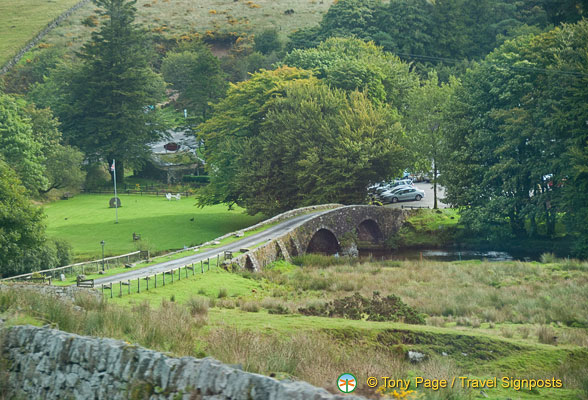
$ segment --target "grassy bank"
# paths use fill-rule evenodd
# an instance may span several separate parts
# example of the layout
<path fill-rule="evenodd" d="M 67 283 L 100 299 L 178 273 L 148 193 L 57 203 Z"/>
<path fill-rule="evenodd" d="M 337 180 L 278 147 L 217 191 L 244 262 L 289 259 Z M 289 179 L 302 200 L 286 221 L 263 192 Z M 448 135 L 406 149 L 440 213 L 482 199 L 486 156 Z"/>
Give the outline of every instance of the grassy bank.
<path fill-rule="evenodd" d="M 95 304 L 82 299 L 77 303 L 88 311 L 76 310 L 66 305 L 58 305 L 30 296 L 0 295 L 0 314 L 11 323 L 56 323 L 59 328 L 85 334 L 115 337 L 179 355 L 212 356 L 228 363 L 239 363 L 248 371 L 306 380 L 335 392 L 335 379 L 341 372 L 351 372 L 358 376 L 360 393 L 375 399 L 382 395 L 364 385 L 368 376 L 451 378 L 457 376 L 485 378 L 508 376 L 519 378 L 557 378 L 563 381 L 563 389 L 514 390 L 510 389 L 484 389 L 484 394 L 493 399 L 575 399 L 587 395 L 588 357 L 588 294 L 584 289 L 588 283 L 588 263 L 552 259 L 545 263 L 425 262 L 372 262 L 315 256 L 294 259 L 294 264 L 279 262 L 259 274 L 229 272 L 216 268 L 158 289 L 113 299 L 104 304 Z M 424 315 L 427 324 L 415 325 L 391 321 L 370 321 L 365 313 L 361 319 L 302 315 L 301 309 L 348 298 L 355 292 L 369 298 L 375 290 L 382 297 L 395 294 L 409 307 Z M 430 391 L 417 389 L 418 399 L 473 399 L 481 396 L 479 389 Z M 408 362 L 408 350 L 424 353 L 426 359 L 419 363 Z"/>
<path fill-rule="evenodd" d="M 49 23 L 55 18 L 78 2 L 78 0 L 55 0 L 51 1 L 43 0 L 3 0 L 0 4 L 0 66 L 4 65 L 14 55 L 31 39 Z"/>
<path fill-rule="evenodd" d="M 262 216 L 251 216 L 244 214 L 242 209 L 236 208 L 230 212 L 225 205 L 210 206 L 203 208 L 195 207 L 195 199 L 183 198 L 179 201 L 167 201 L 165 197 L 129 195 L 120 195 L 122 206 L 118 211 L 119 224 L 115 224 L 115 210 L 108 206 L 110 195 L 79 195 L 69 200 L 62 200 L 51 203 L 44 207 L 47 215 L 47 231 L 49 236 L 66 240 L 73 246 L 75 259 L 92 259 L 101 257 L 101 240 L 106 241 L 105 250 L 106 255 L 116 255 L 134 251 L 138 248 L 158 252 L 196 245 L 210 240 L 229 232 L 245 228 L 263 220 Z M 132 232 L 142 235 L 140 241 L 133 241 Z"/>

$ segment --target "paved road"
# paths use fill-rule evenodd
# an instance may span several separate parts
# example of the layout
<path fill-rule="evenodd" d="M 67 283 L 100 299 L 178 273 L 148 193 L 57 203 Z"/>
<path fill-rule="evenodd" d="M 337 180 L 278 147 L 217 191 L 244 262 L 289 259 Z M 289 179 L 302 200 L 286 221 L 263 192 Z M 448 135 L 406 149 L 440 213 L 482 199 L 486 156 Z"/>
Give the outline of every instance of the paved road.
<path fill-rule="evenodd" d="M 255 245 L 281 236 L 293 229 L 301 225 L 305 222 L 321 214 L 328 212 L 332 210 L 323 210 L 299 216 L 289 219 L 261 232 L 236 241 L 229 244 L 206 250 L 175 260 L 164 262 L 147 267 L 102 278 L 95 279 L 95 285 L 107 284 L 113 282 L 130 280 L 140 278 L 159 273 L 191 263 L 195 263 L 214 257 L 218 254 L 227 251 L 237 252 L 243 248 L 248 248 Z"/>
<path fill-rule="evenodd" d="M 433 184 L 431 183 L 419 182 L 421 183 L 415 183 L 414 186 L 419 189 L 425 191 L 425 197 L 420 201 L 407 201 L 391 204 L 386 205 L 386 207 L 397 208 L 401 208 L 401 206 L 412 206 L 425 207 L 433 208 L 434 197 L 433 192 Z M 445 195 L 443 186 L 437 185 L 438 208 L 444 208 L 448 206 L 439 200 Z"/>

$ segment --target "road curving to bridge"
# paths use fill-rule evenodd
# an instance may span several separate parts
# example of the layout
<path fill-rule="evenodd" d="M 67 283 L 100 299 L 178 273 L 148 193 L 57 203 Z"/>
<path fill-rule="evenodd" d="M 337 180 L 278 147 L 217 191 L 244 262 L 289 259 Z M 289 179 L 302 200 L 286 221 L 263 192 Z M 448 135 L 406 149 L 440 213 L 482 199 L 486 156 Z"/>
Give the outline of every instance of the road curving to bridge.
<path fill-rule="evenodd" d="M 152 265 L 142 268 L 102 278 L 98 278 L 94 280 L 95 285 L 105 285 L 121 281 L 134 280 L 163 272 L 189 264 L 199 262 L 206 259 L 216 257 L 217 254 L 229 251 L 236 253 L 244 248 L 248 248 L 279 237 L 298 227 L 308 221 L 315 218 L 320 215 L 328 213 L 333 209 L 328 209 L 309 213 L 290 218 L 258 233 L 233 242 L 228 244 L 198 252 L 193 255 Z"/>

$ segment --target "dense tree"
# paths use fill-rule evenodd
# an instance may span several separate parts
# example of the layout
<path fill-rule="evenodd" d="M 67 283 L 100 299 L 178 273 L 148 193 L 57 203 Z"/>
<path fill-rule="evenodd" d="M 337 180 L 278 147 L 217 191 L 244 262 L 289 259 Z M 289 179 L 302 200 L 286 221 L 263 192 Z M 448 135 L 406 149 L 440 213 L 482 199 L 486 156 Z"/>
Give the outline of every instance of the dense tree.
<path fill-rule="evenodd" d="M 253 50 L 260 53 L 265 55 L 274 52 L 278 52 L 282 50 L 282 44 L 279 38 L 277 29 L 267 29 L 255 35 L 254 42 Z"/>
<path fill-rule="evenodd" d="M 16 173 L 30 194 L 36 194 L 47 186 L 48 182 L 44 174 L 45 170 L 43 165 L 45 158 L 42 151 L 44 146 L 35 138 L 30 120 L 26 115 L 24 111 L 26 104 L 24 101 L 15 99 L 7 95 L 0 94 L 0 154 Z"/>
<path fill-rule="evenodd" d="M 172 88 L 179 91 L 178 106 L 183 109 L 187 109 L 189 116 L 197 115 L 196 122 L 202 122 L 208 118 L 211 108 L 210 103 L 215 102 L 224 95 L 227 85 L 224 74 L 221 69 L 219 60 L 210 50 L 206 44 L 199 43 L 191 46 L 189 50 L 169 53 L 163 61 L 161 70 L 166 81 L 172 84 Z"/>
<path fill-rule="evenodd" d="M 67 189 L 71 191 L 79 190 L 84 178 L 82 168 L 83 154 L 78 150 L 70 146 L 63 145 L 61 134 L 58 129 L 59 125 L 49 109 L 39 109 L 21 99 L 15 99 L 7 95 L 0 95 L 0 153 L 18 175 L 20 180 L 28 190 L 29 195 L 34 196 L 48 192 L 53 189 Z"/>
<path fill-rule="evenodd" d="M 586 243 L 585 223 L 587 219 L 586 194 L 580 189 L 586 187 L 586 173 L 585 168 L 588 114 L 586 114 L 588 50 L 588 22 L 583 21 L 575 25 L 567 25 L 541 35 L 522 37 L 504 44 L 464 77 L 462 88 L 458 89 L 448 116 L 452 125 L 448 132 L 446 149 L 451 165 L 444 173 L 448 201 L 452 204 L 466 207 L 463 214 L 465 222 L 480 232 L 504 234 L 503 226 L 508 223 L 510 234 L 520 237 L 541 235 L 554 236 L 557 214 L 563 212 L 570 225 L 572 231 L 579 232 L 578 243 Z"/>
<path fill-rule="evenodd" d="M 42 210 L 33 206 L 26 197 L 26 189 L 22 185 L 15 172 L 0 158 L 0 276 L 7 276 L 14 275 L 26 269 L 20 262 L 27 252 L 34 251 L 44 246 L 45 239 L 44 234 L 43 215 Z"/>
<path fill-rule="evenodd" d="M 224 203 L 233 204 L 239 202 L 241 195 L 240 190 L 234 183 L 243 166 L 240 158 L 241 150 L 247 141 L 253 140 L 258 134 L 266 112 L 266 104 L 272 96 L 282 90 L 285 83 L 291 80 L 308 78 L 312 74 L 308 71 L 291 68 L 280 68 L 274 71 L 264 71 L 253 75 L 250 80 L 231 85 L 225 98 L 214 106 L 214 115 L 201 126 L 201 136 L 205 141 L 205 155 L 211 180 L 210 184 L 205 188 L 200 199 L 200 204 L 209 204 Z"/>
<path fill-rule="evenodd" d="M 416 159 L 415 165 L 416 171 L 427 173 L 432 172 L 434 200 L 434 208 L 437 208 L 437 178 L 442 162 L 444 138 L 448 127 L 445 122 L 446 108 L 455 89 L 459 84 L 453 77 L 449 83 L 440 83 L 435 72 L 429 74 L 429 78 L 410 91 L 406 104 L 403 121 L 407 131 L 407 135 Z"/>
<path fill-rule="evenodd" d="M 310 76 L 308 72 L 284 67 L 274 71 L 267 71 L 254 75 L 251 80 L 232 87 L 227 96 L 217 107 L 213 118 L 201 127 L 212 176 L 207 201 L 231 200 L 246 208 L 249 213 L 263 212 L 270 214 L 303 205 L 331 202 L 358 203 L 364 200 L 367 186 L 371 183 L 393 176 L 404 168 L 407 153 L 403 146 L 403 134 L 397 113 L 387 106 L 375 106 L 365 94 L 332 89 L 322 81 Z M 232 194 L 230 198 L 222 197 L 228 193 Z"/>
<path fill-rule="evenodd" d="M 351 91 L 358 90 L 366 93 L 369 98 L 379 104 L 388 103 L 397 108 L 401 107 L 409 90 L 416 84 L 416 76 L 410 73 L 408 64 L 403 62 L 397 57 L 384 51 L 373 43 L 351 38 L 331 38 L 312 49 L 300 49 L 294 50 L 285 57 L 283 62 L 287 65 L 294 67 L 311 70 L 320 78 L 325 79 L 331 86 Z"/>
<path fill-rule="evenodd" d="M 585 15 L 587 7 L 585 0 L 535 0 L 529 1 L 509 0 L 392 0 L 386 3 L 376 0 L 340 0 L 330 7 L 318 26 L 297 31 L 290 36 L 289 49 L 314 47 L 330 37 L 346 37 L 353 36 L 366 40 L 372 40 L 386 49 L 420 64 L 418 70 L 427 70 L 426 66 L 458 62 L 465 59 L 480 59 L 509 38 L 513 38 L 523 32 L 543 30 L 553 24 L 564 22 L 576 22 Z"/>
<path fill-rule="evenodd" d="M 145 36 L 134 23 L 136 11 L 133 0 L 95 0 L 96 5 L 100 7 L 97 12 L 101 22 L 100 29 L 92 33 L 92 39 L 84 45 L 79 55 L 82 64 L 74 66 L 59 66 L 46 82 L 47 88 L 35 88 L 33 96 L 42 106 L 51 106 L 61 122 L 65 140 L 83 150 L 90 162 L 111 161 L 116 158 L 119 171 L 124 170 L 124 163 L 139 164 L 148 152 L 147 144 L 156 140 L 162 135 L 163 129 L 155 106 L 164 99 L 164 84 L 162 79 L 151 70 L 149 63 L 150 50 Z M 122 181 L 124 174 L 118 173 L 116 177 Z"/>

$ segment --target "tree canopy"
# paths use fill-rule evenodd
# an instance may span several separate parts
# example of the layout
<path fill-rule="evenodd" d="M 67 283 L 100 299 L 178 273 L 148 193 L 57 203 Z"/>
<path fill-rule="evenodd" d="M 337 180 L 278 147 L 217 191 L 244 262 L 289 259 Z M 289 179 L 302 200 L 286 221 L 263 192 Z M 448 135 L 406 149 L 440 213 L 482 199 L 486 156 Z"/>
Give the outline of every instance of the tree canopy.
<path fill-rule="evenodd" d="M 307 71 L 286 67 L 272 71 L 264 71 L 253 75 L 250 80 L 231 87 L 226 98 L 216 107 L 214 116 L 201 127 L 201 137 L 205 140 L 206 154 L 212 182 L 202 199 L 203 203 L 223 201 L 230 201 L 245 207 L 249 213 L 262 212 L 272 214 L 302 205 L 330 202 L 356 203 L 363 201 L 369 184 L 394 175 L 402 170 L 404 161 L 403 132 L 396 111 L 390 107 L 374 105 L 365 94 L 355 91 L 350 93 L 330 87 Z"/>
<path fill-rule="evenodd" d="M 340 0 L 330 7 L 318 26 L 297 31 L 290 36 L 289 49 L 314 47 L 330 37 L 355 37 L 381 45 L 386 50 L 419 63 L 429 65 L 454 64 L 457 60 L 482 58 L 506 40 L 529 30 L 537 32 L 563 22 L 576 22 L 588 13 L 588 7 L 584 0 L 534 0 L 530 1 L 508 0 L 393 0 L 386 2 L 379 0 Z"/>
<path fill-rule="evenodd" d="M 416 84 L 416 76 L 410 73 L 408 64 L 403 62 L 397 57 L 383 50 L 372 42 L 368 43 L 354 38 L 330 38 L 315 48 L 293 50 L 283 60 L 284 64 L 294 67 L 310 70 L 319 78 L 324 79 L 330 86 L 351 91 L 358 90 L 366 93 L 371 100 L 379 104 L 388 103 L 397 108 L 401 107 L 406 97 L 407 92 Z"/>
<path fill-rule="evenodd" d="M 505 233 L 516 236 L 555 235 L 555 224 L 558 213 L 564 213 L 572 231 L 581 232 L 578 244 L 586 255 L 587 198 L 585 189 L 587 184 L 586 166 L 588 131 L 586 127 L 588 116 L 585 105 L 588 97 L 588 21 L 583 21 L 573 25 L 566 25 L 541 35 L 521 37 L 507 42 L 464 76 L 462 87 L 458 89 L 447 116 L 451 125 L 447 139 L 446 151 L 452 167 L 444 172 L 448 201 L 454 205 L 466 207 L 463 214 L 465 222 L 476 231 L 505 235 L 504 224 L 511 228 Z"/>
<path fill-rule="evenodd" d="M 164 98 L 164 82 L 150 67 L 150 48 L 146 36 L 134 22 L 136 13 L 135 1 L 125 0 L 96 0 L 98 17 L 101 22 L 99 30 L 93 32 L 91 40 L 85 44 L 79 54 L 81 65 L 59 65 L 41 87 L 34 88 L 32 98 L 43 106 L 50 106 L 59 118 L 65 138 L 69 143 L 78 147 L 83 151 L 90 162 L 96 162 L 117 159 L 117 168 L 123 169 L 124 162 L 139 164 L 148 152 L 148 144 L 158 139 L 164 132 L 156 107 Z M 120 173 L 116 176 L 121 180 L 124 174 Z"/>

